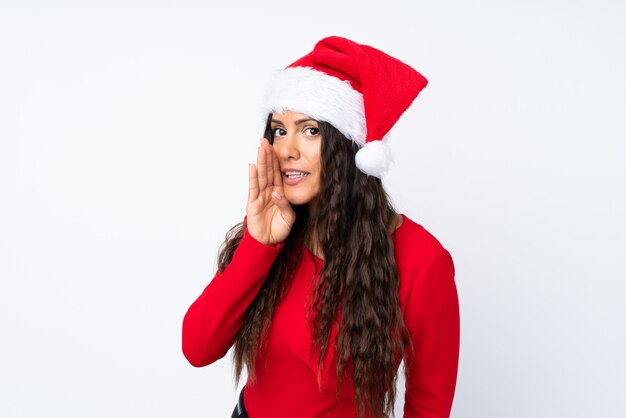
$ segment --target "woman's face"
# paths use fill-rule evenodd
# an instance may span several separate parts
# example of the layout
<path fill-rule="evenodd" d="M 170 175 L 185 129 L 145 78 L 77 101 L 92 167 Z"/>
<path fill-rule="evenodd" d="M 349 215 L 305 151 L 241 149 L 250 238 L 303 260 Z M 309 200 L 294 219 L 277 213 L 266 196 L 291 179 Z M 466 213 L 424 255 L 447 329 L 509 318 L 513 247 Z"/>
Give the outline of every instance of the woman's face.
<path fill-rule="evenodd" d="M 290 203 L 298 205 L 310 203 L 316 199 L 320 192 L 321 154 L 321 147 L 322 139 L 317 121 L 304 114 L 286 111 L 282 114 L 272 114 L 271 129 L 273 133 L 273 147 L 277 155 L 281 170 L 285 196 Z"/>

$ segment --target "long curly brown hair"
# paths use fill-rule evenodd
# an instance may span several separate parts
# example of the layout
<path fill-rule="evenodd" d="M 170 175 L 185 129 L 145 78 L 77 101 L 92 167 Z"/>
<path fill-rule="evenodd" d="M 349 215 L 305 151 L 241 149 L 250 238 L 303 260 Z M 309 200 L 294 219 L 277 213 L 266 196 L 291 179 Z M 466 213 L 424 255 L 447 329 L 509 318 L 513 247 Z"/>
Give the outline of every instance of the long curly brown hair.
<path fill-rule="evenodd" d="M 372 418 L 387 417 L 393 414 L 396 392 L 397 362 L 406 357 L 405 344 L 410 341 L 398 298 L 399 279 L 390 228 L 397 216 L 379 179 L 365 174 L 357 169 L 353 160 L 358 147 L 329 123 L 317 122 L 322 136 L 321 157 L 321 188 L 314 214 L 309 214 L 307 206 L 294 206 L 296 221 L 258 294 L 247 310 L 243 324 L 236 337 L 234 353 L 235 375 L 238 380 L 245 364 L 249 378 L 254 379 L 256 357 L 271 324 L 275 307 L 289 290 L 290 283 L 302 255 L 304 245 L 310 244 L 310 236 L 316 237 L 325 259 L 319 277 L 309 289 L 309 322 L 313 330 L 311 355 L 317 352 L 319 365 L 327 350 L 331 329 L 336 323 L 338 331 L 333 349 L 337 355 L 336 373 L 340 386 L 347 373 L 347 365 L 351 363 L 356 405 L 360 417 L 367 410 Z M 218 268 L 222 272 L 230 262 L 246 227 L 244 222 L 232 228 L 227 234 L 218 256 Z M 265 137 L 273 143 L 270 116 L 266 124 Z M 342 315 L 337 325 L 338 311 Z"/>

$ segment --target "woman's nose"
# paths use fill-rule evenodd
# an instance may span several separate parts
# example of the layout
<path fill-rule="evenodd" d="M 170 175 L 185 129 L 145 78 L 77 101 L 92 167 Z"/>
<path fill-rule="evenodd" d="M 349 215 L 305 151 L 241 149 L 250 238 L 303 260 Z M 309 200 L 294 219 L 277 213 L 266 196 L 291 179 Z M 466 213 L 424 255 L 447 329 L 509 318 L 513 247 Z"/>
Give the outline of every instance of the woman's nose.
<path fill-rule="evenodd" d="M 274 142 L 274 147 L 277 154 L 281 159 L 288 160 L 299 159 L 300 157 L 297 134 L 288 133 L 282 140 Z"/>

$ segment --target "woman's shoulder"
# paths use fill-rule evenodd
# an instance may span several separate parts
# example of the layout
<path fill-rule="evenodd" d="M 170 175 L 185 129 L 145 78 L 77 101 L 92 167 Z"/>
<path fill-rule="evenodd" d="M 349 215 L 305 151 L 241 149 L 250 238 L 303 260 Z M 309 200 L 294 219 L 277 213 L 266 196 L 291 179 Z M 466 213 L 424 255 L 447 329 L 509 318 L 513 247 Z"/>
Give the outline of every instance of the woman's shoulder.
<path fill-rule="evenodd" d="M 401 214 L 402 222 L 392 235 L 396 251 L 396 256 L 408 253 L 415 257 L 421 254 L 423 257 L 436 256 L 441 252 L 446 250 L 438 239 L 424 227 L 420 224 L 414 221 L 404 214 Z"/>
<path fill-rule="evenodd" d="M 393 234 L 394 248 L 396 262 L 401 273 L 414 275 L 418 275 L 439 259 L 444 258 L 447 262 L 452 263 L 452 259 L 448 251 L 436 237 L 423 226 L 402 214 L 403 221 Z"/>
<path fill-rule="evenodd" d="M 408 297 L 418 280 L 430 277 L 436 281 L 443 275 L 454 277 L 454 265 L 450 254 L 437 238 L 424 227 L 402 214 L 403 222 L 396 230 L 393 235 L 395 257 L 400 277 L 400 286 L 399 291 L 402 305 L 406 306 Z"/>

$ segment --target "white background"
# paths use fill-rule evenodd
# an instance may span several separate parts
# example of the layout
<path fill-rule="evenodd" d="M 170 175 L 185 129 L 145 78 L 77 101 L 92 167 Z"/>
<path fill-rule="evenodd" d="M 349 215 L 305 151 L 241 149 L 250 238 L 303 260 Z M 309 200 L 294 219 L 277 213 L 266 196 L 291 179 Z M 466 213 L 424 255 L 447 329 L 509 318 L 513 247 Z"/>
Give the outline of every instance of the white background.
<path fill-rule="evenodd" d="M 229 357 L 202 370 L 188 365 L 180 350 L 181 321 L 185 311 L 210 280 L 224 232 L 244 216 L 247 164 L 253 160 L 262 125 L 259 104 L 269 75 L 308 52 L 324 36 L 335 34 L 377 47 L 413 65 L 429 79 L 429 85 L 395 127 L 391 141 L 397 162 L 385 181 L 398 210 L 425 226 L 450 250 L 456 263 L 462 320 L 461 357 L 453 417 L 487 418 L 626 417 L 626 290 L 624 268 L 626 244 L 626 80 L 626 1 L 395 1 L 234 2 L 230 5 L 183 1 L 40 2 L 4 0 L 0 5 L 0 335 L 0 417 L 227 417 L 236 399 Z"/>

